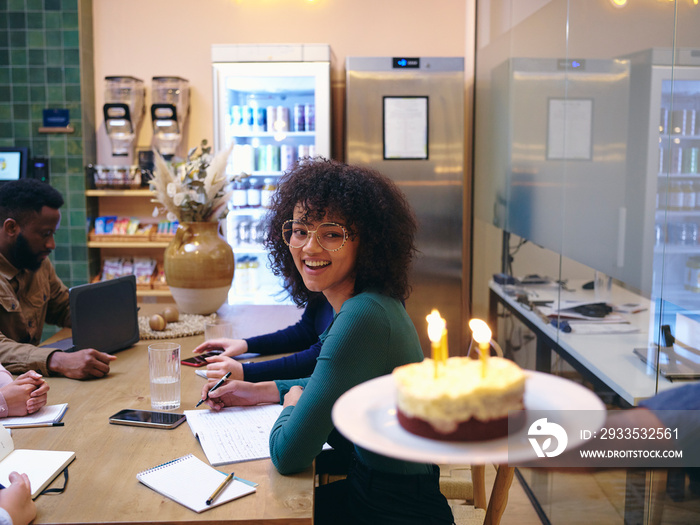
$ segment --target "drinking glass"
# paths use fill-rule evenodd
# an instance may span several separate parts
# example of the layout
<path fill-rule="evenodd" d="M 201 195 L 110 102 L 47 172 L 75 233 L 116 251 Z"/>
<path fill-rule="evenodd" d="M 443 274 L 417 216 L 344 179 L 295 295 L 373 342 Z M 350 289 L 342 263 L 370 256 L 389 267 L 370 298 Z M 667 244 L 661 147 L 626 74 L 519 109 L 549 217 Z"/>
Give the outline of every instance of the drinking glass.
<path fill-rule="evenodd" d="M 231 322 L 219 319 L 205 322 L 205 329 L 204 333 L 206 342 L 213 339 L 228 338 L 233 338 L 233 326 Z"/>
<path fill-rule="evenodd" d="M 170 410 L 179 408 L 180 404 L 180 345 L 172 342 L 159 342 L 148 345 L 151 402 L 152 410 Z"/>

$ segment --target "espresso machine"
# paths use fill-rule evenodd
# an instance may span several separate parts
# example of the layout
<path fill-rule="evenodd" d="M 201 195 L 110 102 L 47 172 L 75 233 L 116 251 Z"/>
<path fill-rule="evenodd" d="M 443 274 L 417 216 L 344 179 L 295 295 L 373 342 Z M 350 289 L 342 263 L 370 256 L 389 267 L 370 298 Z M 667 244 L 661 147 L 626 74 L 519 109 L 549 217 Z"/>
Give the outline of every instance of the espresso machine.
<path fill-rule="evenodd" d="M 112 155 L 119 157 L 133 155 L 135 144 L 143 117 L 145 108 L 144 102 L 145 94 L 145 87 L 143 81 L 137 78 L 129 76 L 107 76 L 105 80 L 105 100 L 103 111 L 106 131 L 111 143 Z"/>
<path fill-rule="evenodd" d="M 189 110 L 189 81 L 180 77 L 171 76 L 152 77 L 152 94 L 151 114 L 153 129 L 153 146 L 166 160 L 170 160 L 176 153 L 183 136 L 185 123 Z"/>

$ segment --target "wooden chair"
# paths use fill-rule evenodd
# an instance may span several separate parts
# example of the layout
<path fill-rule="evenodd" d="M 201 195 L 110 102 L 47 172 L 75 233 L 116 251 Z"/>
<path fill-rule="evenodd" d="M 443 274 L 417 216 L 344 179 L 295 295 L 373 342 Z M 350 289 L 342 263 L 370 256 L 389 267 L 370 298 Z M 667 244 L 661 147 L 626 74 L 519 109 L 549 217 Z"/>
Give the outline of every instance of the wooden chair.
<path fill-rule="evenodd" d="M 464 466 L 444 464 L 439 466 L 441 471 L 440 482 L 440 489 L 447 499 L 452 509 L 456 525 L 498 525 L 506 507 L 508 495 L 515 468 L 504 465 L 497 466 L 497 472 L 490 498 L 487 503 L 485 481 L 485 465 L 479 465 Z"/>

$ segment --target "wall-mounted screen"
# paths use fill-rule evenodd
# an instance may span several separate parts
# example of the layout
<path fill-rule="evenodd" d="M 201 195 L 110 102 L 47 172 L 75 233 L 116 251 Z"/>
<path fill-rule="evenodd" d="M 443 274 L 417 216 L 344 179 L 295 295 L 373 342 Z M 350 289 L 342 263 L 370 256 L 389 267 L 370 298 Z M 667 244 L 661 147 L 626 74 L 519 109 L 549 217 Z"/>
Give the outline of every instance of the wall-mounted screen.
<path fill-rule="evenodd" d="M 16 180 L 27 176 L 28 154 L 28 149 L 20 147 L 0 147 L 0 183 Z"/>

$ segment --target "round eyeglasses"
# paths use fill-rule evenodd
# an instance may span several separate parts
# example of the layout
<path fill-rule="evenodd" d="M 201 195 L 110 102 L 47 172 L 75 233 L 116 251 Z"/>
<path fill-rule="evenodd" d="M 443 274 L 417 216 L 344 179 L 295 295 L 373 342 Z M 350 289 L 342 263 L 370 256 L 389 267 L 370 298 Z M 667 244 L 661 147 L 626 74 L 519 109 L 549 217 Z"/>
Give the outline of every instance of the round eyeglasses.
<path fill-rule="evenodd" d="M 283 225 L 282 230 L 284 243 L 293 248 L 301 248 L 305 246 L 312 234 L 316 234 L 316 238 L 320 246 L 327 251 L 332 252 L 340 250 L 344 245 L 348 237 L 348 232 L 344 227 L 336 223 L 321 223 L 316 230 L 310 230 L 307 225 L 302 222 L 294 220 L 287 220 Z"/>

